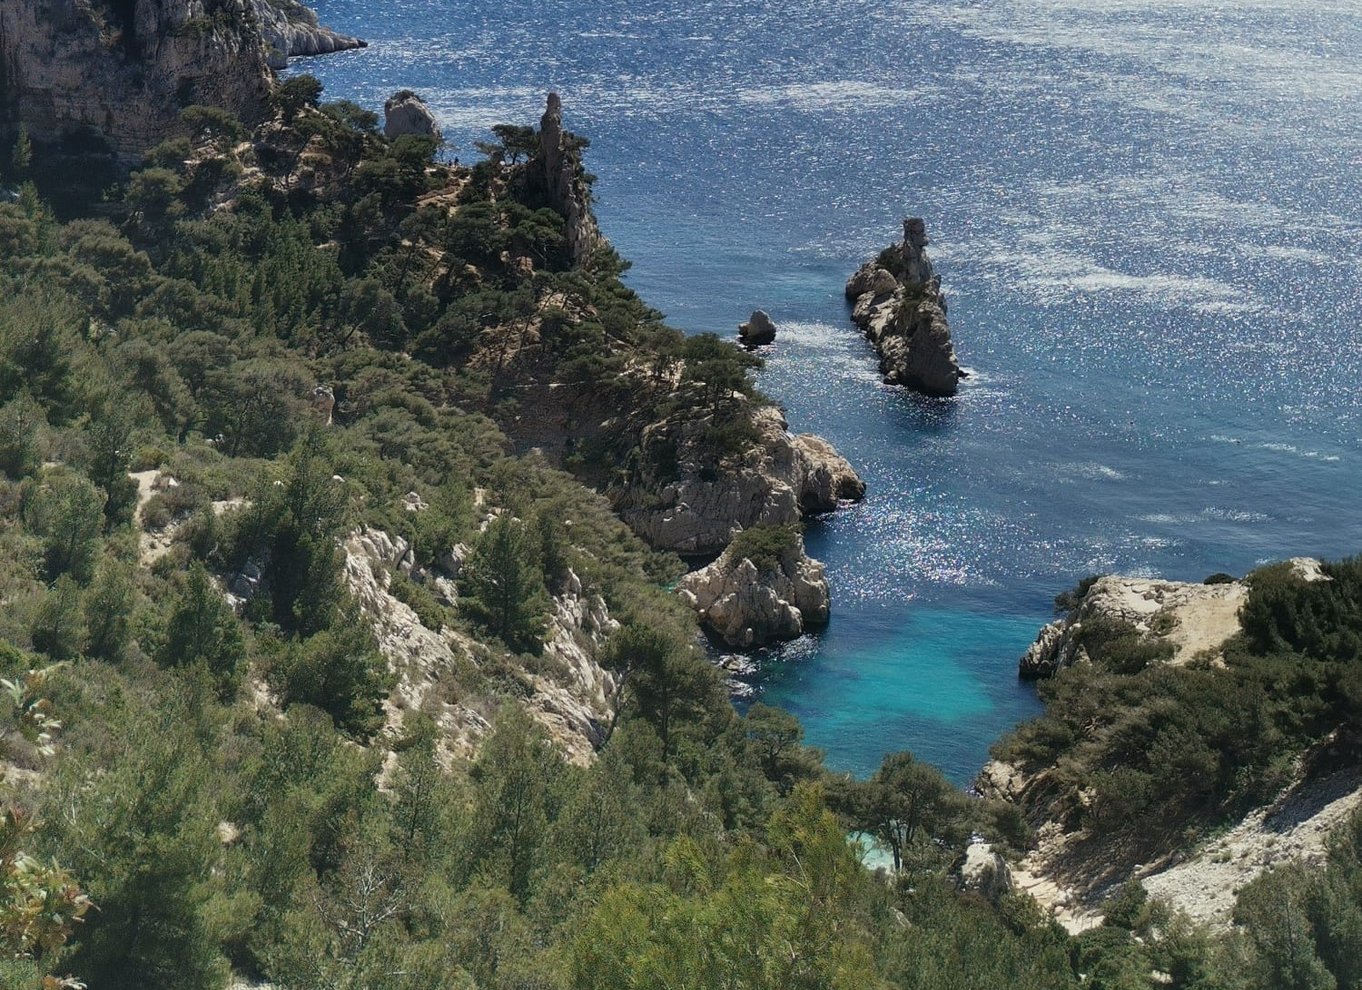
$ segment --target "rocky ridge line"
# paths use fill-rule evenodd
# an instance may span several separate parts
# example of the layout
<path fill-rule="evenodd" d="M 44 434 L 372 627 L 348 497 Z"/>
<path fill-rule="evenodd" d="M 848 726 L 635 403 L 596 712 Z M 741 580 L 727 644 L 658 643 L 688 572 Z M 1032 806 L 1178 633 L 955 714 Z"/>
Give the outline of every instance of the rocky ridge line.
<path fill-rule="evenodd" d="M 957 394 L 959 380 L 964 377 L 955 353 L 946 316 L 946 302 L 937 277 L 925 250 L 928 240 L 922 218 L 905 219 L 903 241 L 885 250 L 877 259 L 861 266 L 846 283 L 845 295 L 853 304 L 852 319 L 873 343 L 880 358 L 880 369 L 888 383 L 907 386 L 927 395 L 945 397 Z"/>

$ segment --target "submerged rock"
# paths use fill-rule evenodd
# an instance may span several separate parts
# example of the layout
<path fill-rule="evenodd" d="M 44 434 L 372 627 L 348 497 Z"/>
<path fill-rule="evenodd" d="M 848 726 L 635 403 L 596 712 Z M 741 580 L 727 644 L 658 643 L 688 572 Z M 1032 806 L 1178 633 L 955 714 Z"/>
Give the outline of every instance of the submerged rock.
<path fill-rule="evenodd" d="M 739 335 L 741 343 L 749 348 L 773 343 L 776 337 L 777 328 L 767 313 L 761 310 L 755 310 L 747 321 L 739 325 Z"/>
<path fill-rule="evenodd" d="M 396 93 L 384 103 L 384 136 L 391 140 L 404 135 L 413 135 L 441 140 L 441 133 L 433 114 L 421 97 L 408 89 Z"/>
<path fill-rule="evenodd" d="M 925 251 L 928 240 L 922 218 L 910 218 L 904 221 L 904 241 L 885 250 L 876 260 L 866 263 L 851 276 L 846 286 L 846 296 L 853 304 L 852 319 L 873 343 L 879 355 L 881 371 L 890 384 L 900 384 L 931 396 L 953 396 L 963 376 L 955 353 L 946 314 L 946 302 L 940 290 L 940 282 Z"/>
<path fill-rule="evenodd" d="M 747 649 L 800 636 L 808 626 L 826 624 L 831 602 L 823 565 L 806 554 L 802 538 L 796 533 L 776 559 L 758 563 L 740 554 L 731 546 L 713 563 L 682 578 L 678 589 L 683 599 L 695 609 L 702 622 L 732 646 Z"/>

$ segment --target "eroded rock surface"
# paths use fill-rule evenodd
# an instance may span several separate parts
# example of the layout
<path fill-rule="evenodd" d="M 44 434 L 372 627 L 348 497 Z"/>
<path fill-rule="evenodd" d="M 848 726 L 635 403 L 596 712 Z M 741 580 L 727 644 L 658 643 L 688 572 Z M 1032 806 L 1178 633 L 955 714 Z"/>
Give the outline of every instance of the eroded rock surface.
<path fill-rule="evenodd" d="M 0 5 L 0 107 L 5 123 L 25 125 L 36 143 L 55 144 L 66 139 L 97 140 L 123 161 L 129 161 L 178 130 L 180 109 L 193 103 L 221 107 L 249 122 L 257 119 L 272 79 L 258 22 L 246 6 L 247 0 L 132 0 L 116 3 L 105 0 L 53 0 L 49 3 L 7 2 Z"/>
<path fill-rule="evenodd" d="M 826 624 L 829 613 L 829 591 L 822 564 L 806 554 L 802 538 L 797 535 L 778 561 L 762 567 L 746 557 L 739 557 L 730 547 L 713 563 L 682 578 L 677 591 L 695 609 L 701 621 L 734 647 L 749 649 L 802 635 L 808 626 Z"/>
<path fill-rule="evenodd" d="M 766 406 L 751 412 L 757 440 L 718 474 L 707 467 L 714 459 L 704 446 L 709 421 L 691 418 L 659 422 L 643 430 L 642 446 L 663 445 L 674 452 L 672 479 L 659 478 L 650 470 L 635 478 L 615 500 L 620 516 L 652 546 L 691 555 L 718 553 L 727 547 L 735 532 L 760 524 L 794 523 L 804 516 L 834 510 L 840 502 L 863 499 L 866 487 L 849 463 L 824 439 L 811 435 L 791 436 L 780 410 Z M 645 462 L 655 465 L 664 459 L 650 455 Z"/>
<path fill-rule="evenodd" d="M 1238 611 L 1247 597 L 1247 587 L 1241 582 L 1206 584 L 1111 576 L 1099 578 L 1088 590 L 1075 610 L 1068 615 L 1044 627 L 1019 662 L 1019 675 L 1028 678 L 1045 677 L 1087 656 L 1081 642 L 1083 623 L 1097 618 L 1125 622 L 1144 635 L 1171 643 L 1175 651 L 1170 663 L 1183 664 L 1204 651 L 1213 653 L 1239 631 Z"/>
<path fill-rule="evenodd" d="M 879 258 L 862 266 L 848 281 L 845 295 L 853 304 L 852 319 L 875 345 L 886 382 L 905 386 L 932 396 L 954 396 L 964 375 L 955 354 L 939 279 L 925 250 L 928 240 L 922 219 L 911 218 L 904 221 L 904 240 L 882 252 Z"/>
<path fill-rule="evenodd" d="M 474 642 L 447 627 L 437 632 L 424 626 L 414 611 L 389 592 L 390 572 L 410 567 L 410 549 L 405 540 L 368 527 L 352 532 L 343 543 L 345 581 L 373 628 L 380 649 L 398 681 L 386 706 L 386 735 L 399 736 L 405 710 L 418 710 L 430 713 L 442 730 L 444 751 L 447 758 L 469 758 L 475 754 L 505 697 L 461 692 L 457 686 L 459 667 L 473 665 Z M 586 594 L 575 575 L 570 575 L 564 592 L 553 599 L 544 652 L 562 668 L 562 678 L 521 672 L 523 690 L 522 705 L 547 731 L 571 762 L 588 764 L 602 740 L 614 692 L 613 677 L 593 660 L 601 643 L 617 626 L 599 596 Z"/>
<path fill-rule="evenodd" d="M 605 243 L 591 207 L 590 189 L 582 159 L 583 141 L 563 128 L 561 99 L 556 92 L 547 95 L 546 108 L 540 123 L 540 148 L 531 165 L 532 178 L 541 188 L 550 206 L 564 217 L 567 242 L 574 263 L 580 263 Z"/>

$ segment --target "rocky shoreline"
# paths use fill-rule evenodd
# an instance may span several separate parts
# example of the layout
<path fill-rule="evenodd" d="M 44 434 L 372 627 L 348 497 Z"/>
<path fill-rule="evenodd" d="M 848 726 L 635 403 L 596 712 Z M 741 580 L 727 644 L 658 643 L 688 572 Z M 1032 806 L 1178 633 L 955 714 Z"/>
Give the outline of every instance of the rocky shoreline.
<path fill-rule="evenodd" d="M 267 51 L 267 60 L 271 68 L 283 69 L 291 57 L 314 56 L 367 47 L 367 42 L 361 39 L 343 35 L 320 24 L 317 14 L 296 0 L 251 0 L 251 6 L 259 23 Z"/>

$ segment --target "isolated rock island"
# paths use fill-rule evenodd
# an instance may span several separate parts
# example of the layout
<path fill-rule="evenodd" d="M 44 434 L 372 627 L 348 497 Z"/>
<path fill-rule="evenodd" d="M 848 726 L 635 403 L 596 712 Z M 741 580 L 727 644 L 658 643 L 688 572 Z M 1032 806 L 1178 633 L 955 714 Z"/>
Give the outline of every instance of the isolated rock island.
<path fill-rule="evenodd" d="M 846 284 L 846 297 L 853 305 L 852 319 L 873 343 L 880 358 L 880 369 L 888 383 L 902 385 L 930 396 L 946 397 L 956 395 L 959 381 L 965 377 L 956 356 L 947 319 L 947 305 L 931 262 L 925 251 L 928 239 L 922 218 L 909 218 L 904 221 L 904 239 L 859 268 Z"/>

